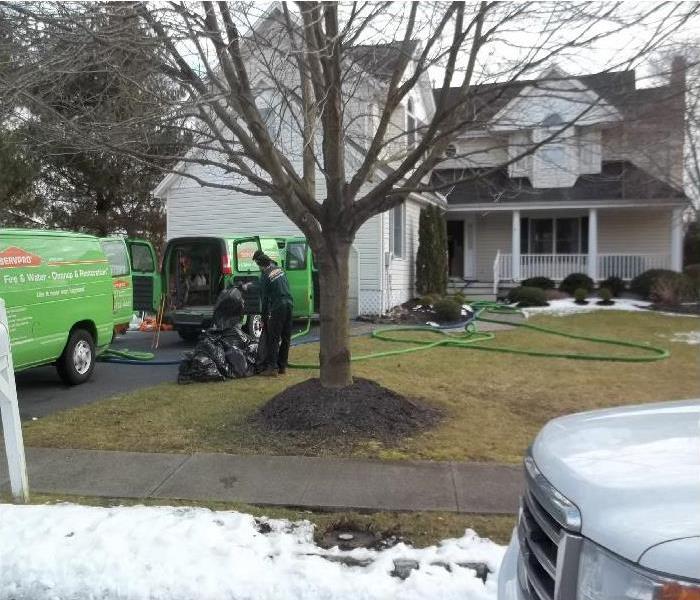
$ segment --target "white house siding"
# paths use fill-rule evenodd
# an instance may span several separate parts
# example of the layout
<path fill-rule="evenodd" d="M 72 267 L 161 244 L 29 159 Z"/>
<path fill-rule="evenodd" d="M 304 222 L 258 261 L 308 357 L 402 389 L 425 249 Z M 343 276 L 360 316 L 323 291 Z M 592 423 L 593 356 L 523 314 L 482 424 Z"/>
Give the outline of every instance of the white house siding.
<path fill-rule="evenodd" d="M 666 254 L 670 253 L 671 209 L 630 209 L 626 210 L 599 210 L 598 227 L 599 253 L 613 253 Z"/>
<path fill-rule="evenodd" d="M 493 265 L 498 249 L 503 253 L 511 253 L 511 235 L 512 217 L 510 212 L 493 212 L 485 215 L 476 215 L 476 278 L 481 281 L 493 281 Z"/>
<path fill-rule="evenodd" d="M 387 268 L 382 254 L 381 266 L 383 270 L 384 286 L 385 293 L 384 304 L 385 309 L 404 303 L 415 296 L 415 272 L 416 258 L 419 241 L 419 222 L 421 205 L 414 200 L 408 199 L 405 206 L 404 251 L 403 258 L 392 257 Z M 390 212 L 382 214 L 384 252 L 390 252 L 391 229 L 390 224 Z"/>

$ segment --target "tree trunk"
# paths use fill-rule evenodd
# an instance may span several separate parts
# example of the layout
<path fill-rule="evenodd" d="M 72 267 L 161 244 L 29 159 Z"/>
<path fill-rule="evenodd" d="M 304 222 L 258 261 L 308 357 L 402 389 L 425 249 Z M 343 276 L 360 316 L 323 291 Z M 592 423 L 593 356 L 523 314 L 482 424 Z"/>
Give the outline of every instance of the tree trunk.
<path fill-rule="evenodd" d="M 321 384 L 325 387 L 342 388 L 352 384 L 352 378 L 350 358 L 348 304 L 350 243 L 334 241 L 333 245 L 326 243 L 325 251 L 319 258 L 320 316 L 320 350 L 319 355 Z"/>

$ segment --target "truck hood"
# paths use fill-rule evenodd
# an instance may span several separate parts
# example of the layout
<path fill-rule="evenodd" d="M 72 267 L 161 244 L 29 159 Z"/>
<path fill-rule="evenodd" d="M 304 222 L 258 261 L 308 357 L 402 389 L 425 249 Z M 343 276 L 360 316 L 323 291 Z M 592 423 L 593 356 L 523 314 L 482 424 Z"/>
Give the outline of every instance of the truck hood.
<path fill-rule="evenodd" d="M 700 400 L 644 405 L 582 413 L 555 419 L 545 426 L 533 443 L 532 454 L 538 468 L 554 487 L 578 506 L 582 515 L 582 535 L 623 557 L 636 563 L 649 548 L 669 541 L 700 536 Z"/>

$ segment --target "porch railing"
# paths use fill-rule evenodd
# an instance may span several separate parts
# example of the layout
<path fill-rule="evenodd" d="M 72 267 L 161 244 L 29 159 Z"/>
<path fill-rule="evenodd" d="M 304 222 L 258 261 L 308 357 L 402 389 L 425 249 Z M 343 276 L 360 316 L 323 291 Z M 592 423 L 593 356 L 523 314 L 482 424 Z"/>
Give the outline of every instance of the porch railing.
<path fill-rule="evenodd" d="M 597 270 L 598 278 L 602 280 L 612 276 L 616 276 L 628 281 L 632 279 L 641 273 L 649 269 L 654 269 L 658 268 L 669 269 L 671 264 L 671 259 L 670 254 L 611 254 L 606 253 L 598 255 L 598 268 Z"/>
<path fill-rule="evenodd" d="M 573 272 L 588 273 L 588 254 L 520 254 L 520 280 L 540 276 L 547 277 L 556 281 L 560 281 Z M 600 253 L 597 258 L 597 280 L 603 280 L 611 276 L 617 276 L 628 281 L 645 271 L 654 268 L 670 268 L 671 261 L 669 254 Z M 512 264 L 512 254 L 498 251 L 493 265 L 494 289 L 498 289 L 498 282 L 513 279 Z"/>

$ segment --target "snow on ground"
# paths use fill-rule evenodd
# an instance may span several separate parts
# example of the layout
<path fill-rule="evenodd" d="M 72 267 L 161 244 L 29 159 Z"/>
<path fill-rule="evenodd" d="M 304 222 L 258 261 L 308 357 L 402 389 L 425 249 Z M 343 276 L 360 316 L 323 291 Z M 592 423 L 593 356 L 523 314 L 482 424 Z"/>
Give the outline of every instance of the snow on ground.
<path fill-rule="evenodd" d="M 17 506 L 0 504 L 0 598 L 17 600 L 138 599 L 196 600 L 327 599 L 426 599 L 495 600 L 497 587 L 497 573 L 505 548 L 466 530 L 463 538 L 446 540 L 433 547 L 417 549 L 401 544 L 381 552 L 359 549 L 348 552 L 321 549 L 313 543 L 313 525 L 306 521 L 266 520 L 272 531 L 260 534 L 255 518 L 239 512 L 216 512 L 200 508 L 150 507 L 89 507 L 71 504 Z M 390 575 L 396 558 L 418 560 L 419 566 L 405 581 Z M 465 562 L 485 562 L 493 572 L 484 584 L 471 569 L 456 565 Z M 341 556 L 373 560 L 369 566 L 357 567 L 329 561 L 322 556 Z"/>
<path fill-rule="evenodd" d="M 615 299 L 613 305 L 609 306 L 602 306 L 597 304 L 597 298 L 590 299 L 588 305 L 577 305 L 573 299 L 568 299 L 553 300 L 549 301 L 549 306 L 543 307 L 531 307 L 521 309 L 527 317 L 537 315 L 560 316 L 564 316 L 576 313 L 581 313 L 602 310 L 643 311 L 647 311 L 651 303 L 646 301 L 630 299 Z"/>
<path fill-rule="evenodd" d="M 700 331 L 691 331 L 689 332 L 682 332 L 674 333 L 670 340 L 672 342 L 685 343 L 689 345 L 700 345 Z"/>

